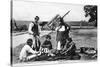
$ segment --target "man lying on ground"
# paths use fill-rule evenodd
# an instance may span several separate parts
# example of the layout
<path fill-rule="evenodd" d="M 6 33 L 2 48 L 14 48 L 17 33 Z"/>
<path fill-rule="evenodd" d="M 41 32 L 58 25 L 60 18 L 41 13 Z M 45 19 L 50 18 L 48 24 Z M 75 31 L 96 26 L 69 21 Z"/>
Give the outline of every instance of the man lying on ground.
<path fill-rule="evenodd" d="M 33 50 L 31 46 L 32 46 L 33 42 L 33 40 L 32 39 L 28 39 L 26 44 L 25 45 L 22 49 L 19 56 L 20 61 L 24 61 L 22 62 L 27 61 L 37 56 L 42 55 L 40 53 Z M 30 55 L 29 56 L 29 54 L 30 54 Z"/>

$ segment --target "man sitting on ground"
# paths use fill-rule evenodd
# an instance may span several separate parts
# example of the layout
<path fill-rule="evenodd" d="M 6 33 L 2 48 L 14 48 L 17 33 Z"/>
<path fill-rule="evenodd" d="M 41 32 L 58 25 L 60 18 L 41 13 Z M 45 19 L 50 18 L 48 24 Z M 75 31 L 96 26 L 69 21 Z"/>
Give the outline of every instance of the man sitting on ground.
<path fill-rule="evenodd" d="M 19 61 L 24 61 L 22 62 L 27 61 L 37 56 L 42 55 L 38 52 L 34 51 L 31 47 L 33 43 L 33 40 L 32 39 L 28 39 L 26 44 L 25 45 L 22 49 L 20 53 L 19 59 L 21 60 Z M 29 54 L 30 54 L 30 55 L 29 56 Z"/>
<path fill-rule="evenodd" d="M 48 54 L 48 56 L 55 56 L 53 55 L 55 54 L 51 53 L 52 45 L 51 41 L 49 40 L 51 40 L 51 36 L 49 34 L 48 36 L 47 34 L 46 39 L 42 45 L 41 44 L 40 52 L 41 50 L 44 54 Z"/>
<path fill-rule="evenodd" d="M 72 38 L 68 38 L 67 40 L 66 38 L 66 43 L 64 48 L 62 54 L 70 56 L 74 56 L 75 54 L 76 47 L 74 42 L 73 42 Z"/>

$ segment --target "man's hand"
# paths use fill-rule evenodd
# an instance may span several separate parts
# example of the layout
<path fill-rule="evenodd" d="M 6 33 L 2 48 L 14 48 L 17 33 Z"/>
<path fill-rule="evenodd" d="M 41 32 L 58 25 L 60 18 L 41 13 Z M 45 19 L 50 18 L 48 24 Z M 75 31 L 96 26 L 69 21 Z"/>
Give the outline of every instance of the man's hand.
<path fill-rule="evenodd" d="M 40 31 L 39 34 L 40 36 Z"/>
<path fill-rule="evenodd" d="M 32 32 L 31 32 L 27 32 L 31 35 L 35 34 Z"/>
<path fill-rule="evenodd" d="M 41 55 L 42 52 L 40 51 L 36 53 L 37 56 Z"/>
<path fill-rule="evenodd" d="M 36 36 L 37 39 L 39 39 L 39 36 Z"/>
<path fill-rule="evenodd" d="M 29 35 L 34 35 L 31 33 L 29 33 Z"/>
<path fill-rule="evenodd" d="M 58 28 L 57 26 L 55 30 L 58 31 L 60 29 L 60 25 Z"/>

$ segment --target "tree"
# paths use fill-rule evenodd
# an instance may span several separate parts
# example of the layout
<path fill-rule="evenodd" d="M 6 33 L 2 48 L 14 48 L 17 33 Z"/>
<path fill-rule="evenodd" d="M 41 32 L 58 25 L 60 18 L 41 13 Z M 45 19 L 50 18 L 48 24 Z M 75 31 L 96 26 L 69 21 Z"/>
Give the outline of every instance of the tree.
<path fill-rule="evenodd" d="M 16 20 L 15 19 L 11 19 L 11 25 L 10 23 L 11 27 L 11 32 L 17 30 L 18 28 L 17 23 L 16 25 Z"/>
<path fill-rule="evenodd" d="M 85 13 L 85 17 L 86 17 L 90 16 L 89 22 L 95 22 L 94 26 L 97 27 L 97 6 L 95 5 L 85 5 L 84 8 Z"/>

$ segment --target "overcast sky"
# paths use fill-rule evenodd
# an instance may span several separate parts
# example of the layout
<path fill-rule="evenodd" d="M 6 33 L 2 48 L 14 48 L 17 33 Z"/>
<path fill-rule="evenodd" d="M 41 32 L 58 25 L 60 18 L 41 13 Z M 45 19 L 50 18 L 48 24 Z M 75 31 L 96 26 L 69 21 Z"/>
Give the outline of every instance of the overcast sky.
<path fill-rule="evenodd" d="M 66 21 L 77 21 L 86 20 L 86 22 L 89 18 L 90 17 L 86 18 L 85 18 L 84 14 L 85 14 L 83 9 L 84 5 L 69 4 L 65 4 L 61 3 L 62 4 L 58 3 L 53 3 L 39 2 L 35 2 L 31 1 L 33 2 L 29 1 L 13 1 L 13 18 L 16 20 L 26 20 L 30 21 L 34 20 L 35 15 L 36 16 L 39 16 L 40 17 L 40 21 L 49 21 L 55 16 L 57 15 L 55 14 L 58 14 L 62 16 L 68 11 L 70 10 L 70 13 L 63 19 Z"/>

